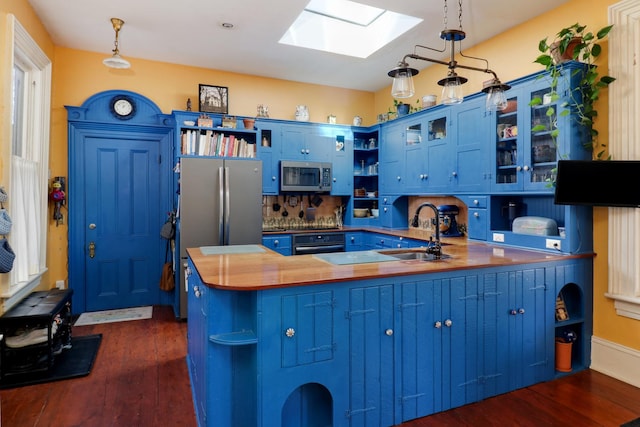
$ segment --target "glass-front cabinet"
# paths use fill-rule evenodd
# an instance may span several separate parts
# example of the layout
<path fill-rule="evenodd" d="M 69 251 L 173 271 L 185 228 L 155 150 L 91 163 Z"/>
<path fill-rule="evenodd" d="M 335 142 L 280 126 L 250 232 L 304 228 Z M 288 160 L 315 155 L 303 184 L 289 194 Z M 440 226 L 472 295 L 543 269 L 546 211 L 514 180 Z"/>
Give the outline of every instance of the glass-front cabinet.
<path fill-rule="evenodd" d="M 591 159 L 590 152 L 584 148 L 584 142 L 588 135 L 588 130 L 580 127 L 572 114 L 568 114 L 569 105 L 579 100 L 579 92 L 575 87 L 579 77 L 573 73 L 579 64 L 565 66 L 566 78 L 560 79 L 555 93 L 551 93 L 549 77 L 537 78 L 514 85 L 514 89 L 507 92 L 508 106 L 506 110 L 496 113 L 495 128 L 495 157 L 494 179 L 491 190 L 502 192 L 509 191 L 529 191 L 552 192 L 558 159 Z"/>

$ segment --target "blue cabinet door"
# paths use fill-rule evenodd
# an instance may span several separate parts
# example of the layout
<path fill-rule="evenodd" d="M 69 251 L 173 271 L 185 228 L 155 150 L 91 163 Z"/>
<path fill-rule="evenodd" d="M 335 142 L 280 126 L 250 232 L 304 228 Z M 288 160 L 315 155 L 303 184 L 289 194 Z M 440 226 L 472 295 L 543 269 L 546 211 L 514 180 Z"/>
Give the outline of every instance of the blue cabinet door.
<path fill-rule="evenodd" d="M 206 379 L 208 367 L 207 350 L 208 304 L 207 300 L 208 289 L 201 281 L 198 275 L 192 273 L 187 276 L 188 298 L 188 314 L 187 332 L 188 346 L 187 359 L 194 400 L 194 406 L 199 425 L 207 426 L 207 384 Z M 189 259 L 188 264 L 188 271 L 195 272 L 194 264 Z"/>
<path fill-rule="evenodd" d="M 378 172 L 380 177 L 379 185 L 381 195 L 400 195 L 404 194 L 404 180 L 405 175 L 404 156 L 404 140 L 406 136 L 403 123 L 392 123 L 384 126 L 381 130 L 382 134 L 380 144 L 380 163 Z"/>
<path fill-rule="evenodd" d="M 313 124 L 282 124 L 281 159 L 290 160 L 320 161 L 327 162 L 331 161 L 331 154 L 335 146 L 332 139 L 326 136 L 323 125 Z"/>
<path fill-rule="evenodd" d="M 394 424 L 394 339 L 393 284 L 370 287 L 353 288 L 349 290 L 349 309 L 346 315 L 349 321 L 349 408 L 347 412 L 348 426 L 390 426 Z"/>
<path fill-rule="evenodd" d="M 434 194 L 441 193 L 450 193 L 452 189 L 454 181 L 454 167 L 453 162 L 454 158 L 454 154 L 452 146 L 455 137 L 452 132 L 450 109 L 444 109 L 439 111 L 435 111 L 425 117 L 425 121 L 427 128 L 425 145 L 426 151 L 426 174 L 424 191 Z"/>
<path fill-rule="evenodd" d="M 343 127 L 338 127 L 332 126 L 327 129 L 328 133 L 326 137 L 332 145 L 331 151 L 332 173 L 332 185 L 331 194 L 349 196 L 353 195 L 353 164 L 354 154 L 353 135 L 350 129 Z"/>
<path fill-rule="evenodd" d="M 262 161 L 263 165 L 262 171 L 263 175 L 262 180 L 263 190 L 263 194 L 270 194 L 274 195 L 279 193 L 279 157 L 281 148 L 281 133 L 280 124 L 264 120 L 258 120 L 256 124 L 259 140 L 257 150 L 257 156 Z"/>
<path fill-rule="evenodd" d="M 452 182 L 451 190 L 457 192 L 475 192 L 488 191 L 491 183 L 491 163 L 489 159 L 491 151 L 491 123 L 492 117 L 485 109 L 485 97 L 478 97 L 464 102 L 455 107 L 452 112 L 452 122 L 453 133 L 451 141 L 451 152 L 454 157 L 450 174 Z"/>
<path fill-rule="evenodd" d="M 364 238 L 365 234 L 364 232 L 347 232 L 345 236 L 346 244 L 346 251 L 348 252 L 359 251 L 368 249 L 367 245 Z"/>

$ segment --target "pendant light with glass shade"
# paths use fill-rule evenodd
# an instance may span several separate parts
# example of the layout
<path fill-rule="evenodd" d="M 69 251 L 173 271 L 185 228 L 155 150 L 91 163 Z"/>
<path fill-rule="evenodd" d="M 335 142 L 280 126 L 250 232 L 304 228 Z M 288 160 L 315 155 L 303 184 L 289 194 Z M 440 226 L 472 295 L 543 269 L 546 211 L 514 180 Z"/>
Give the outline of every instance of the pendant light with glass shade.
<path fill-rule="evenodd" d="M 119 32 L 124 24 L 124 20 L 117 18 L 111 18 L 111 22 L 115 33 L 115 46 L 112 51 L 113 55 L 103 60 L 103 64 L 110 68 L 123 69 L 127 69 L 131 66 L 129 62 L 120 56 L 119 49 L 119 44 L 118 40 Z"/>
<path fill-rule="evenodd" d="M 488 61 L 482 58 L 463 55 L 461 46 L 458 50 L 460 57 L 481 61 L 486 64 L 485 68 L 476 67 L 460 64 L 455 59 L 455 43 L 459 43 L 467 36 L 462 29 L 462 0 L 458 0 L 459 29 L 447 29 L 447 0 L 444 0 L 444 28 L 440 33 L 440 38 L 444 40 L 445 45 L 441 50 L 419 45 L 414 46 L 414 53 L 406 54 L 395 68 L 388 72 L 389 76 L 393 78 L 392 93 L 393 98 L 409 98 L 415 94 L 413 76 L 418 75 L 418 70 L 409 66 L 407 58 L 427 61 L 448 66 L 448 75 L 437 83 L 443 87 L 441 100 L 442 104 L 460 104 L 464 98 L 462 86 L 468 79 L 457 74 L 456 68 L 487 73 L 492 75 L 492 79 L 484 82 L 482 92 L 487 93 L 486 106 L 487 111 L 500 111 L 506 108 L 507 104 L 505 91 L 509 90 L 510 86 L 501 82 L 496 73 L 488 68 Z M 447 61 L 425 57 L 415 53 L 417 48 L 423 48 L 438 52 L 446 52 L 449 41 L 450 59 Z"/>

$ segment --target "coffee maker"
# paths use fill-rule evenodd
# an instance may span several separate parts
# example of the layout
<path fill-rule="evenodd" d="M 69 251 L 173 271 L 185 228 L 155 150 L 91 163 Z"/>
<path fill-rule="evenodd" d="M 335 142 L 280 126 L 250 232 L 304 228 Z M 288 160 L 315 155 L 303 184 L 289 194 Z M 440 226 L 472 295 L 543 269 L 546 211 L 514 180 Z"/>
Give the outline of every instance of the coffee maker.
<path fill-rule="evenodd" d="M 456 217 L 459 213 L 459 208 L 455 205 L 440 205 L 438 206 L 440 229 L 440 235 L 447 237 L 459 237 L 463 235 L 458 228 Z"/>

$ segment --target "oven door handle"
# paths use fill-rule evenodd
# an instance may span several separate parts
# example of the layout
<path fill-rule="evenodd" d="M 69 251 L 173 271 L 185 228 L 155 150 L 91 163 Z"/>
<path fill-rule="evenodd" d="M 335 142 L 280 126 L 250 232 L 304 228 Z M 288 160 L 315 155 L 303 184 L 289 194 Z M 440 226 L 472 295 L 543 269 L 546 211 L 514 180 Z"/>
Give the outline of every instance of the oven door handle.
<path fill-rule="evenodd" d="M 344 244 L 338 244 L 336 245 L 326 245 L 304 246 L 296 246 L 294 249 L 296 254 L 302 254 L 328 252 L 344 252 L 345 248 Z"/>

